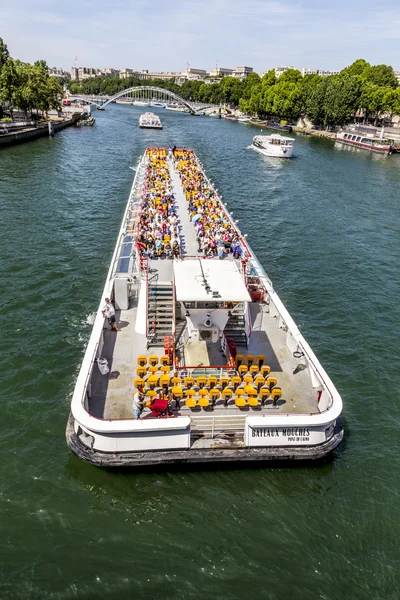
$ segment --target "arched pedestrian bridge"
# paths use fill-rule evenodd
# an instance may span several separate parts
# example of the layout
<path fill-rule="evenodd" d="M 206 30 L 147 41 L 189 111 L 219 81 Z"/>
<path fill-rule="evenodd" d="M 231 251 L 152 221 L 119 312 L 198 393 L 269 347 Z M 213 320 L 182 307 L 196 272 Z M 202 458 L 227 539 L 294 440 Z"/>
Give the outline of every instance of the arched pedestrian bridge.
<path fill-rule="evenodd" d="M 200 104 L 187 101 L 177 94 L 166 89 L 153 86 L 136 86 L 120 91 L 111 97 L 107 96 L 106 98 L 99 96 L 94 97 L 90 96 L 83 97 L 71 96 L 71 99 L 84 101 L 96 105 L 101 111 L 109 104 L 119 99 L 133 102 L 137 101 L 150 104 L 152 102 L 162 102 L 167 104 L 172 102 L 177 105 L 188 109 L 191 113 L 195 114 L 199 111 L 210 106 L 209 104 L 200 105 Z"/>

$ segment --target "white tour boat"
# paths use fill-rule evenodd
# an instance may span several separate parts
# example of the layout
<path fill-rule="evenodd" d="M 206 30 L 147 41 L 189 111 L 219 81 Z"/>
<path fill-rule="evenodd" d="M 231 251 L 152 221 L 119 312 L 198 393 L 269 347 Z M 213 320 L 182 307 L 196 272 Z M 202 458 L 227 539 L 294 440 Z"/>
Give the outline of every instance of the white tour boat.
<path fill-rule="evenodd" d="M 150 106 L 150 102 L 149 101 L 133 100 L 132 104 L 135 106 L 146 107 Z"/>
<path fill-rule="evenodd" d="M 274 134 L 270 135 L 258 135 L 253 138 L 253 148 L 266 156 L 273 157 L 289 158 L 293 156 L 294 139 L 278 134 Z"/>
<path fill-rule="evenodd" d="M 382 130 L 382 136 L 376 136 L 373 134 L 367 134 L 354 131 L 348 131 L 338 132 L 336 138 L 336 142 L 349 146 L 369 151 L 387 155 L 390 155 L 394 149 L 394 145 L 392 141 L 384 139 Z"/>
<path fill-rule="evenodd" d="M 74 390 L 66 432 L 67 444 L 77 456 L 93 465 L 113 467 L 285 459 L 320 459 L 331 453 L 343 438 L 341 397 L 286 309 L 257 258 L 210 183 L 193 151 L 184 149 L 148 148 L 139 161 L 98 310 Z M 114 310 L 103 306 L 107 297 L 115 308 L 118 331 L 109 328 L 107 317 L 112 323 Z"/>
<path fill-rule="evenodd" d="M 162 126 L 160 118 L 156 115 L 153 113 L 147 112 L 143 114 L 142 114 L 139 119 L 139 128 L 154 129 L 162 129 Z"/>

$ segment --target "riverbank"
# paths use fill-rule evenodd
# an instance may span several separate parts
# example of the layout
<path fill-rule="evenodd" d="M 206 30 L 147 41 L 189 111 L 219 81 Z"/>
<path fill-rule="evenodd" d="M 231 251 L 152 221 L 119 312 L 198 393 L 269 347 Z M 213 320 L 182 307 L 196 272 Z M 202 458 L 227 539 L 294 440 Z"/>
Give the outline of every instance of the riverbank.
<path fill-rule="evenodd" d="M 323 130 L 318 130 L 310 128 L 306 128 L 292 125 L 292 130 L 297 133 L 300 133 L 304 135 L 311 135 L 317 137 L 321 137 L 334 140 L 336 139 L 336 133 Z"/>
<path fill-rule="evenodd" d="M 28 127 L 22 130 L 0 135 L 0 148 L 37 139 L 49 135 L 49 124 L 47 122 L 34 127 Z M 54 133 L 71 126 L 75 125 L 79 120 L 81 116 L 81 113 L 72 115 L 70 118 L 61 120 L 52 120 L 49 122 L 53 123 Z"/>

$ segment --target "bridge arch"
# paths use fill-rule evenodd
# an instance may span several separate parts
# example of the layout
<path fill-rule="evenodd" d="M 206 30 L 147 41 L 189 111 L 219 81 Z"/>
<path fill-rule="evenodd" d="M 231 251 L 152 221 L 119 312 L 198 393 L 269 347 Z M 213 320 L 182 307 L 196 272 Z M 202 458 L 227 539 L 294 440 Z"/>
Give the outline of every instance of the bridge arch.
<path fill-rule="evenodd" d="M 154 92 L 165 95 L 188 108 L 192 112 L 196 112 L 197 109 L 189 102 L 184 99 L 178 95 L 166 89 L 153 86 L 135 86 L 121 91 L 106 100 L 101 106 L 103 108 L 110 103 L 123 96 L 140 91 Z"/>

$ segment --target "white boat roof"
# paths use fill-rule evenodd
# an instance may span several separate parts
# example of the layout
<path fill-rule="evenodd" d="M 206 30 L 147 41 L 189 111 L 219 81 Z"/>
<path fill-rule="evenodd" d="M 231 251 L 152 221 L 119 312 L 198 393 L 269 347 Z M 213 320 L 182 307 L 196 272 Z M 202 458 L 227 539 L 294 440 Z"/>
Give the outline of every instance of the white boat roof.
<path fill-rule="evenodd" d="M 250 296 L 243 279 L 234 260 L 204 259 L 186 259 L 181 261 L 174 261 L 174 270 L 177 301 L 198 301 L 215 300 L 235 302 L 245 301 L 251 302 Z M 204 278 L 211 290 L 207 294 Z M 213 292 L 218 292 L 218 297 L 213 296 Z"/>
<path fill-rule="evenodd" d="M 279 134 L 273 134 L 269 135 L 259 135 L 255 136 L 255 138 L 270 139 L 275 139 L 289 141 L 294 141 L 295 138 L 284 136 L 283 136 Z"/>

